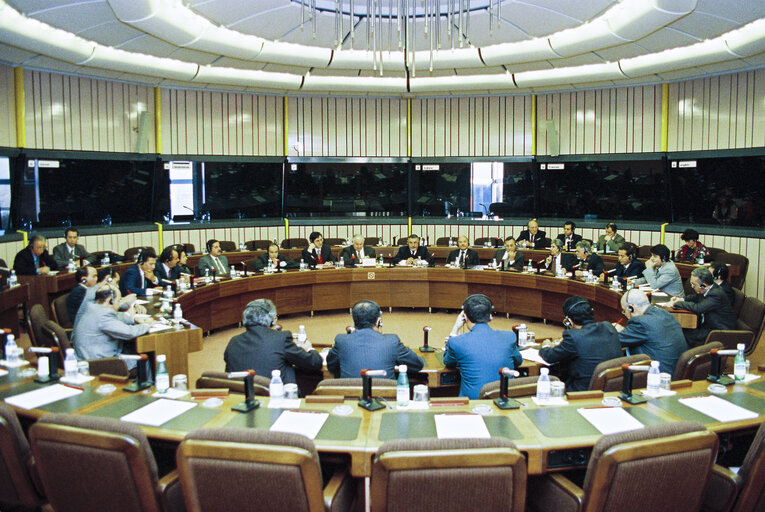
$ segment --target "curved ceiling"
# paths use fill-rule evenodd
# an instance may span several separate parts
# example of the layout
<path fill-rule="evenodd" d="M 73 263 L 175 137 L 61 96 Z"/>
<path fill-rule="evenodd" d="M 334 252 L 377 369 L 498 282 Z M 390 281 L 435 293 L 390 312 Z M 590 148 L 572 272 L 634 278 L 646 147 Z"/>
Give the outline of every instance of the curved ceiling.
<path fill-rule="evenodd" d="M 0 60 L 13 65 L 157 85 L 299 94 L 384 95 L 414 96 L 528 92 L 668 81 L 765 66 L 765 2 L 756 0 L 341 0 L 0 0 Z"/>

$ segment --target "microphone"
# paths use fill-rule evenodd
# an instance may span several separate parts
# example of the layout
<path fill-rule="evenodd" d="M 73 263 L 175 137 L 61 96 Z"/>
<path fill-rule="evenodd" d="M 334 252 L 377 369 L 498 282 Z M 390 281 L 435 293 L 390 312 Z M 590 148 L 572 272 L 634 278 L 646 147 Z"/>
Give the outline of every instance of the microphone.
<path fill-rule="evenodd" d="M 510 377 L 519 377 L 520 373 L 507 367 L 504 367 L 499 370 L 499 374 L 503 376 Z"/>
<path fill-rule="evenodd" d="M 184 205 L 182 205 L 182 207 L 192 212 L 193 214 L 194 212 L 194 210 L 188 206 Z"/>
<path fill-rule="evenodd" d="M 59 349 L 56 347 L 30 347 L 28 350 L 29 352 L 34 353 L 48 354 L 54 352 L 58 352 Z"/>
<path fill-rule="evenodd" d="M 387 376 L 385 370 L 379 370 L 363 369 L 365 370 L 361 370 L 360 374 L 363 378 L 364 376 L 371 377 L 383 377 Z"/>
<path fill-rule="evenodd" d="M 227 374 L 227 378 L 232 379 L 237 379 L 244 378 L 250 375 L 255 375 L 256 372 L 253 370 L 245 370 L 243 371 L 230 372 Z"/>

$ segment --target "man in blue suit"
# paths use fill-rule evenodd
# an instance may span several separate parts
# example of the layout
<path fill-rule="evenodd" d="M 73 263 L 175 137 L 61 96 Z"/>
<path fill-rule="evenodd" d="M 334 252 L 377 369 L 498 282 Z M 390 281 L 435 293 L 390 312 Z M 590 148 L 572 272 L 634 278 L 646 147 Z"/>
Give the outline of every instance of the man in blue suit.
<path fill-rule="evenodd" d="M 351 334 L 340 334 L 335 337 L 335 344 L 328 354 L 326 361 L 328 370 L 336 376 L 342 378 L 359 378 L 361 369 L 385 370 L 387 378 L 395 378 L 394 365 L 406 364 L 408 371 L 419 371 L 423 366 L 423 361 L 410 349 L 403 345 L 397 335 L 391 334 L 382 334 L 374 329 L 382 327 L 381 311 L 378 305 L 370 300 L 362 300 L 353 306 L 352 313 L 355 329 Z"/>
<path fill-rule="evenodd" d="M 477 399 L 482 386 L 487 383 L 498 380 L 498 370 L 503 367 L 513 368 L 522 364 L 522 358 L 518 349 L 515 334 L 510 331 L 495 331 L 488 325 L 491 320 L 492 301 L 485 295 L 477 294 L 468 297 L 463 304 L 463 310 L 458 317 L 447 342 L 444 358 L 445 367 L 459 367 L 461 377 L 460 396 L 465 396 L 471 399 Z M 466 323 L 470 329 L 468 332 L 458 336 L 459 329 Z"/>
<path fill-rule="evenodd" d="M 147 288 L 159 287 L 159 279 L 155 274 L 155 269 L 157 256 L 153 250 L 145 250 L 140 253 L 136 264 L 130 266 L 124 273 L 119 283 L 120 290 L 123 296 L 134 294 L 141 296 L 147 295 Z"/>

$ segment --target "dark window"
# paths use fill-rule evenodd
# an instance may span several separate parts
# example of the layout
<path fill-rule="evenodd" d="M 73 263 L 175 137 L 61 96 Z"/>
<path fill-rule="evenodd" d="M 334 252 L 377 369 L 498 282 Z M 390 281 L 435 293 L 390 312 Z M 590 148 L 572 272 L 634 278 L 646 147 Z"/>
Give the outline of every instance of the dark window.
<path fill-rule="evenodd" d="M 229 218 L 248 218 L 281 217 L 283 163 L 235 162 L 204 162 L 202 167 L 204 171 L 204 202 L 201 210 L 209 211 L 212 219 Z"/>

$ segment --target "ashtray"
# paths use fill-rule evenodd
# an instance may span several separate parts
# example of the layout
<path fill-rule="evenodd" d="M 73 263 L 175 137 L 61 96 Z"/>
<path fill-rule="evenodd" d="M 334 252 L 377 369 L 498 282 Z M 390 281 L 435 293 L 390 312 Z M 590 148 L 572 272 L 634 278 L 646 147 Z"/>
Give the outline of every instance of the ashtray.
<path fill-rule="evenodd" d="M 116 389 L 116 387 L 112 384 L 105 384 L 98 386 L 95 390 L 96 394 L 107 395 L 113 393 Z"/>
<path fill-rule="evenodd" d="M 604 406 L 612 407 L 616 407 L 621 406 L 621 401 L 618 397 L 608 396 L 609 397 L 604 397 L 601 402 Z"/>
<path fill-rule="evenodd" d="M 213 409 L 219 407 L 223 404 L 223 400 L 219 398 L 215 397 L 211 397 L 201 403 L 201 406 L 209 409 Z"/>
<path fill-rule="evenodd" d="M 490 415 L 492 414 L 492 410 L 491 406 L 483 404 L 481 404 L 476 406 L 472 409 L 472 413 L 473 412 L 480 415 Z"/>
<path fill-rule="evenodd" d="M 727 390 L 726 386 L 720 384 L 714 383 L 713 383 L 708 386 L 708 391 L 714 394 L 726 394 Z"/>
<path fill-rule="evenodd" d="M 350 415 L 353 411 L 353 409 L 351 406 L 342 404 L 344 405 L 339 405 L 333 408 L 332 410 L 332 414 L 339 416 L 346 416 Z"/>

